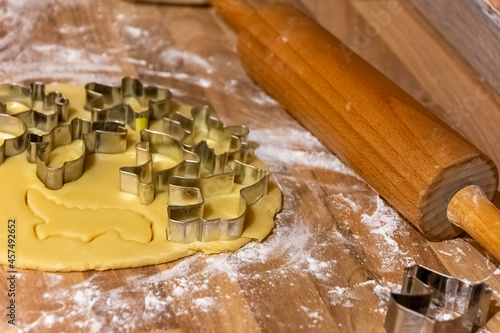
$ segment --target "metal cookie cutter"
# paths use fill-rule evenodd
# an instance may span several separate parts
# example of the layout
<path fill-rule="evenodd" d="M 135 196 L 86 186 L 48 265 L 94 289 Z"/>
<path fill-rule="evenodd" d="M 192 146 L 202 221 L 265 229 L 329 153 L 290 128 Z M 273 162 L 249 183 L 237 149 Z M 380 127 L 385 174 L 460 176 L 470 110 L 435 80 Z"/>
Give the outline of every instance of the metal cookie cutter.
<path fill-rule="evenodd" d="M 91 121 L 118 121 L 127 124 L 134 130 L 140 130 L 148 128 L 150 119 L 161 119 L 169 114 L 170 108 L 171 94 L 169 90 L 156 87 L 144 87 L 139 80 L 129 77 L 123 77 L 121 86 L 113 86 L 96 83 L 89 83 L 85 86 L 86 92 L 86 102 L 85 109 L 91 111 Z M 135 99 L 140 104 L 142 109 L 137 111 L 132 108 L 128 103 L 131 99 Z"/>
<path fill-rule="evenodd" d="M 218 146 L 218 150 L 224 152 L 205 160 L 207 160 L 209 170 L 214 174 L 214 170 L 219 170 L 231 160 L 239 160 L 245 162 L 247 157 L 248 149 L 247 139 L 249 132 L 248 128 L 242 125 L 238 126 L 226 126 L 219 120 L 210 116 L 210 109 L 206 106 L 194 107 L 191 110 L 191 118 L 186 117 L 177 111 L 170 114 L 169 118 L 164 118 L 163 131 L 168 134 L 181 141 L 184 146 L 189 150 L 194 151 L 198 149 L 200 154 L 209 154 L 205 147 L 196 148 L 203 142 L 207 142 L 214 143 Z"/>
<path fill-rule="evenodd" d="M 41 83 L 36 82 L 30 84 L 30 88 L 15 84 L 4 84 L 0 85 L 0 112 L 9 114 L 19 119 L 29 128 L 36 128 L 46 132 L 50 131 L 58 125 L 59 121 L 66 121 L 68 117 L 68 111 L 69 103 L 67 99 L 63 98 L 61 94 L 56 92 L 45 93 L 45 85 Z M 9 103 L 16 103 L 25 106 L 27 110 L 16 113 L 9 112 Z"/>
<path fill-rule="evenodd" d="M 0 146 L 0 166 L 6 158 L 22 153 L 25 149 L 26 145 L 27 130 L 26 126 L 22 121 L 17 118 L 4 114 L 0 114 L 0 132 L 8 135 L 9 137 L 4 138 Z"/>
<path fill-rule="evenodd" d="M 229 240 L 239 238 L 243 232 L 245 219 L 248 207 L 267 194 L 269 174 L 266 170 L 256 168 L 243 162 L 247 157 L 247 141 L 248 129 L 243 126 L 226 127 L 217 119 L 211 117 L 208 107 L 192 108 L 191 119 L 178 113 L 172 113 L 169 118 L 164 119 L 163 133 L 146 130 L 141 131 L 141 142 L 137 146 L 137 167 L 121 167 L 121 190 L 137 195 L 143 204 L 150 204 L 154 199 L 155 192 L 169 191 L 168 215 L 169 215 L 168 239 L 175 242 L 187 243 L 197 241 Z M 240 196 L 235 218 L 203 219 L 203 213 L 206 197 L 231 193 L 235 184 L 241 185 Z M 171 168 L 154 171 L 153 153 L 169 156 L 176 164 Z M 217 152 L 208 146 L 208 142 L 217 147 Z"/>
<path fill-rule="evenodd" d="M 249 132 L 248 128 L 244 126 L 226 126 L 219 120 L 210 116 L 210 109 L 206 106 L 201 107 L 195 107 L 191 109 L 191 119 L 179 113 L 175 112 L 171 114 L 169 118 L 164 118 L 163 131 L 168 134 L 180 140 L 184 147 L 199 156 L 203 168 L 201 178 L 202 185 L 201 189 L 204 197 L 210 197 L 228 193 L 232 190 L 234 181 L 235 173 L 228 165 L 236 160 L 246 163 L 249 151 L 247 139 Z M 209 143 L 215 147 L 217 148 L 210 148 Z"/>
<path fill-rule="evenodd" d="M 442 332 L 457 333 L 471 333 L 473 329 L 485 325 L 491 295 L 491 291 L 485 283 L 474 284 L 441 274 L 419 265 L 415 265 L 405 269 L 401 294 L 391 293 L 385 324 L 386 331 L 390 333 L 438 333 Z M 439 320 L 428 315 L 435 307 L 449 312 L 439 316 Z"/>
<path fill-rule="evenodd" d="M 207 242 L 221 240 L 230 240 L 239 238 L 244 231 L 245 219 L 247 213 L 248 207 L 254 204 L 267 194 L 269 174 L 266 170 L 256 168 L 238 161 L 235 161 L 231 164 L 235 174 L 234 183 L 242 185 L 239 201 L 235 218 L 220 218 L 207 220 L 203 218 L 204 203 L 204 197 L 200 188 L 184 186 L 177 186 L 172 184 L 169 188 L 169 195 L 168 216 L 169 220 L 168 237 L 170 241 L 181 243 L 187 243 L 197 241 Z"/>
<path fill-rule="evenodd" d="M 141 142 L 136 145 L 136 160 L 137 166 L 120 168 L 120 184 L 121 191 L 133 194 L 139 197 L 140 202 L 145 205 L 150 204 L 154 199 L 156 193 L 167 191 L 172 177 L 175 177 L 177 183 L 187 184 L 192 185 L 199 182 L 200 158 L 195 154 L 185 149 L 179 141 L 172 137 L 164 133 L 147 130 L 141 130 Z M 160 154 L 168 157 L 173 160 L 176 164 L 170 168 L 154 171 L 153 158 L 152 154 Z"/>
<path fill-rule="evenodd" d="M 164 118 L 163 133 L 147 130 L 141 131 L 141 143 L 136 146 L 136 166 L 130 167 L 124 167 L 120 168 L 121 180 L 121 190 L 138 196 L 142 204 L 150 204 L 154 199 L 155 193 L 167 191 L 171 181 L 170 177 L 175 177 L 175 183 L 179 184 L 200 187 L 205 197 L 229 193 L 232 189 L 234 181 L 235 173 L 227 164 L 237 159 L 245 162 L 247 153 L 246 144 L 248 129 L 243 126 L 226 127 L 217 119 L 210 117 L 210 110 L 206 107 L 192 109 L 192 118 L 188 118 L 178 113 L 173 114 L 174 119 Z M 162 154 L 175 160 L 176 165 L 168 169 L 153 171 L 152 153 Z M 209 148 L 207 141 L 214 143 L 220 147 L 221 153 L 215 153 L 214 148 Z"/>
<path fill-rule="evenodd" d="M 85 158 L 87 154 L 98 153 L 123 153 L 126 149 L 126 141 L 127 131 L 123 124 L 109 121 L 105 122 L 92 122 L 79 118 L 75 118 L 69 124 L 57 126 L 50 132 L 44 135 L 30 134 L 27 149 L 27 158 L 29 162 L 37 164 L 37 176 L 44 183 L 47 188 L 54 190 L 60 189 L 65 183 L 73 181 L 81 177 L 84 171 Z M 56 148 L 64 145 L 68 145 L 73 141 L 79 139 L 83 140 L 82 152 L 76 159 L 65 162 L 61 167 L 51 167 L 49 164 L 49 157 L 51 152 Z"/>

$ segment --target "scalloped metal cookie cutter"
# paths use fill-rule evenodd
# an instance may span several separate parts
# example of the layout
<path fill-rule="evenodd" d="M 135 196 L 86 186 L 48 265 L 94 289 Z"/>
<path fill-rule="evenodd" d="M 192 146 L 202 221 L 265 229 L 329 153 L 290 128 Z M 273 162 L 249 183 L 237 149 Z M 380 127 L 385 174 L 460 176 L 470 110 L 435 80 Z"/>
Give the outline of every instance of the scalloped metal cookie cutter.
<path fill-rule="evenodd" d="M 120 86 L 112 86 L 93 82 L 85 85 L 86 95 L 86 100 L 85 109 L 91 112 L 91 121 L 115 121 L 122 122 L 130 126 L 134 130 L 138 131 L 148 128 L 150 119 L 157 119 L 159 120 L 168 115 L 170 108 L 171 94 L 169 90 L 157 87 L 144 87 L 141 82 L 137 79 L 129 77 L 124 77 Z M 128 103 L 129 98 L 137 100 L 144 109 L 138 111 L 134 110 Z"/>
<path fill-rule="evenodd" d="M 69 101 L 62 97 L 61 93 L 55 92 L 45 93 L 45 84 L 34 82 L 27 87 L 16 84 L 4 84 L 0 85 L 0 113 L 8 114 L 21 120 L 29 128 L 36 128 L 40 130 L 48 132 L 57 126 L 60 121 L 66 121 L 68 117 L 68 113 Z M 14 113 L 10 112 L 8 104 L 10 102 L 17 103 L 26 106 L 27 110 L 22 112 Z"/>
<path fill-rule="evenodd" d="M 208 197 L 229 193 L 232 189 L 235 173 L 227 164 L 237 159 L 245 163 L 248 151 L 246 143 L 248 129 L 243 126 L 224 127 L 222 122 L 210 116 L 210 110 L 206 107 L 192 109 L 193 118 L 188 118 L 176 113 L 171 114 L 178 120 L 164 118 L 163 132 L 159 132 L 148 130 L 141 131 L 141 142 L 136 147 L 136 167 L 121 167 L 121 187 L 122 191 L 136 195 L 142 204 L 150 204 L 154 199 L 155 193 L 167 191 L 170 183 L 170 178 L 175 176 L 176 185 L 199 186 L 202 190 L 204 196 Z M 152 170 L 152 153 L 162 154 L 175 160 L 177 164 L 171 168 L 154 172 Z M 215 153 L 214 149 L 208 146 L 208 140 L 221 146 L 222 153 Z M 204 176 L 200 177 L 201 165 L 205 168 Z M 197 183 L 193 183 L 193 178 L 201 178 Z"/>
<path fill-rule="evenodd" d="M 439 273 L 419 265 L 415 265 L 405 269 L 403 276 L 403 286 L 400 294 L 391 293 L 385 324 L 386 331 L 390 333 L 437 333 L 441 332 L 470 333 L 473 329 L 485 325 L 491 296 L 491 291 L 485 283 L 474 284 Z M 456 316 L 443 317 L 443 321 L 430 317 L 428 314 L 431 307 L 438 307 L 457 314 Z"/>
<path fill-rule="evenodd" d="M 236 160 L 246 162 L 247 156 L 249 150 L 247 140 L 249 132 L 248 128 L 242 125 L 238 126 L 226 126 L 219 120 L 210 116 L 210 109 L 206 106 L 194 107 L 191 110 L 191 119 L 178 112 L 174 112 L 170 114 L 169 118 L 164 118 L 163 131 L 181 141 L 188 150 L 193 151 L 202 158 L 203 163 L 210 173 L 215 174 L 223 173 L 225 167 L 229 161 Z M 223 153 L 216 154 L 215 149 L 209 148 L 208 142 L 215 143 Z"/>

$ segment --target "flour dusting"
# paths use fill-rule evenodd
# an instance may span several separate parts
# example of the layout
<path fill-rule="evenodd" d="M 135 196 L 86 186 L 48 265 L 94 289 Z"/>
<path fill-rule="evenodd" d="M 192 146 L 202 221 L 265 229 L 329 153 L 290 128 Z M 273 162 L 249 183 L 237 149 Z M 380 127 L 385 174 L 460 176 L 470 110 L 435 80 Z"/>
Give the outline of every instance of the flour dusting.
<path fill-rule="evenodd" d="M 171 89 L 175 96 L 194 90 L 201 96 L 205 91 L 210 100 L 222 103 L 234 113 L 247 106 L 260 114 L 240 112 L 252 124 L 249 139 L 257 143 L 256 155 L 265 161 L 283 193 L 283 211 L 277 216 L 275 228 L 262 243 L 250 242 L 238 251 L 213 255 L 197 254 L 169 264 L 147 267 L 141 270 L 122 270 L 86 273 L 44 274 L 31 296 L 42 307 L 19 312 L 18 326 L 21 332 L 66 331 L 98 332 L 173 331 L 203 327 L 207 317 L 233 328 L 242 323 L 250 330 L 270 326 L 269 331 L 329 331 L 334 325 L 345 332 L 356 331 L 356 316 L 368 316 L 372 320 L 382 324 L 390 292 L 399 289 L 400 271 L 414 260 L 397 241 L 409 228 L 404 220 L 366 185 L 355 172 L 327 150 L 310 132 L 302 128 L 290 117 L 281 117 L 289 122 L 272 123 L 275 115 L 283 111 L 274 99 L 265 94 L 249 79 L 231 47 L 221 43 L 208 54 L 203 54 L 208 38 L 223 38 L 211 33 L 185 45 L 171 36 L 157 36 L 149 31 L 154 24 L 167 31 L 163 17 L 145 23 L 132 3 L 120 2 L 112 14 L 116 20 L 112 24 L 126 43 L 124 51 L 121 47 L 109 47 L 106 52 L 87 39 L 95 34 L 97 27 L 92 25 L 82 26 L 65 23 L 50 32 L 60 39 L 69 34 L 73 39 L 86 41 L 85 46 L 47 44 L 41 40 L 34 40 L 22 47 L 16 41 L 24 36 L 35 35 L 40 26 L 47 27 L 50 16 L 40 15 L 46 5 L 41 2 L 9 0 L 5 11 L 0 11 L 5 34 L 0 37 L 0 56 L 10 52 L 16 54 L 16 59 L 4 58 L 2 69 L 13 80 L 27 80 L 40 77 L 40 67 L 53 78 L 87 82 L 103 78 L 108 82 L 118 82 L 123 73 L 131 68 L 140 75 L 161 82 L 173 83 Z M 50 15 L 56 15 L 59 7 L 80 5 L 73 1 L 57 1 Z M 25 272 L 19 280 L 19 290 L 29 283 L 33 272 Z M 376 249 L 376 255 L 363 253 L 366 244 Z M 299 327 L 281 318 L 300 318 Z M 332 309 L 347 314 L 332 320 Z M 101 8 L 95 12 L 98 17 L 110 14 Z M 287 302 L 286 294 L 292 294 L 298 302 Z M 188 24 L 201 24 L 198 20 L 188 19 Z M 30 19 L 19 20 L 28 14 Z M 346 104 L 347 111 L 353 106 Z"/>
<path fill-rule="evenodd" d="M 390 270 L 394 268 L 395 261 L 395 257 L 405 253 L 400 248 L 399 243 L 393 238 L 396 234 L 405 236 L 409 236 L 408 232 L 405 229 L 407 223 L 392 207 L 388 206 L 384 200 L 378 195 L 376 199 L 377 204 L 375 212 L 371 215 L 365 214 L 361 214 L 361 221 L 369 227 L 371 234 L 379 236 L 379 241 L 376 243 L 382 253 L 382 262 L 385 268 Z M 405 266 L 415 265 L 414 259 L 410 257 L 405 257 Z"/>
<path fill-rule="evenodd" d="M 332 326 L 331 315 L 326 309 L 332 307 L 355 313 L 365 304 L 376 304 L 375 308 L 366 309 L 379 321 L 383 321 L 390 292 L 399 290 L 399 284 L 386 278 L 371 278 L 353 283 L 347 270 L 356 265 L 360 273 L 367 261 L 359 262 L 356 253 L 365 241 L 375 243 L 383 265 L 377 268 L 382 276 L 386 272 L 400 271 L 408 264 L 413 263 L 413 259 L 404 253 L 395 238 L 406 233 L 408 225 L 396 212 L 359 180 L 355 173 L 331 154 L 308 132 L 296 129 L 273 133 L 260 130 L 254 138 L 261 141 L 256 154 L 267 162 L 284 195 L 284 209 L 277 217 L 275 230 L 261 243 L 251 242 L 238 251 L 213 255 L 198 254 L 181 260 L 158 271 L 154 270 L 148 274 L 128 276 L 112 289 L 104 288 L 100 282 L 119 275 L 119 271 L 99 272 L 82 282 L 63 289 L 52 288 L 45 291 L 43 297 L 48 302 L 59 305 L 51 310 L 41 312 L 38 319 L 19 323 L 24 332 L 34 332 L 42 328 L 59 328 L 70 323 L 89 332 L 116 332 L 152 329 L 144 326 L 144 322 L 197 322 L 199 316 L 208 315 L 215 318 L 232 312 L 231 318 L 257 317 L 263 323 L 275 324 L 272 312 L 277 307 L 301 318 L 300 329 L 320 329 Z M 320 169 L 352 179 L 352 184 L 338 188 L 339 192 L 328 198 L 342 204 L 330 206 L 337 221 L 317 221 L 317 207 L 305 207 L 309 212 L 295 213 L 302 202 L 301 196 L 306 194 L 321 197 L 323 182 L 303 184 L 303 180 L 286 171 L 297 166 L 303 166 L 311 170 Z M 296 289 L 307 290 L 304 286 L 313 283 L 320 289 L 301 295 L 302 304 L 274 304 L 268 300 L 279 299 L 280 292 L 293 293 Z M 48 283 L 60 284 L 60 274 L 47 275 Z M 347 330 L 354 329 L 352 321 L 334 323 Z M 352 223 L 364 226 L 367 232 L 358 234 Z M 292 330 L 298 328 L 281 321 L 279 326 Z M 293 133 L 289 140 L 279 140 L 286 133 Z M 365 303 L 368 297 L 372 303 Z M 279 166 L 286 164 L 288 169 Z M 107 314 L 97 316 L 93 313 Z"/>
<path fill-rule="evenodd" d="M 250 132 L 249 139 L 259 143 L 259 147 L 256 150 L 256 154 L 268 164 L 274 172 L 284 172 L 292 167 L 297 166 L 312 168 L 321 168 L 353 176 L 358 177 L 354 171 L 346 166 L 334 155 L 327 151 L 315 137 L 309 131 L 283 128 L 281 129 L 255 129 Z"/>
<path fill-rule="evenodd" d="M 213 307 L 215 305 L 215 301 L 214 298 L 210 297 L 202 297 L 204 298 L 199 298 L 194 300 L 194 305 L 204 312 L 208 312 L 212 306 Z"/>

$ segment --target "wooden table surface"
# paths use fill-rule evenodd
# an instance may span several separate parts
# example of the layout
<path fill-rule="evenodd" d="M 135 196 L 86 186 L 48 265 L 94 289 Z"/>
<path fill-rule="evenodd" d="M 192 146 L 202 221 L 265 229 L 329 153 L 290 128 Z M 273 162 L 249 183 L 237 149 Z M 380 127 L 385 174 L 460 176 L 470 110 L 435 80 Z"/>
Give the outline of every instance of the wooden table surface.
<path fill-rule="evenodd" d="M 460 278 L 488 283 L 494 292 L 488 323 L 481 332 L 498 332 L 500 328 L 499 306 L 500 276 L 499 264 L 468 236 L 438 243 L 430 242 L 386 204 L 377 194 L 306 131 L 279 105 L 263 93 L 245 74 L 235 52 L 235 36 L 209 7 L 162 6 L 115 0 L 43 1 L 18 0 L 0 2 L 0 54 L 2 81 L 28 82 L 32 80 L 118 83 L 123 75 L 137 76 L 148 84 L 157 84 L 170 88 L 176 98 L 187 102 L 211 104 L 219 118 L 228 124 L 246 124 L 251 130 L 251 139 L 259 144 L 256 154 L 267 162 L 284 195 L 284 209 L 277 217 L 275 230 L 262 244 L 250 243 L 238 252 L 215 255 L 197 255 L 168 264 L 103 272 L 51 273 L 23 270 L 18 274 L 16 327 L 8 326 L 4 313 L 8 300 L 5 282 L 0 283 L 1 331 L 15 328 L 27 332 L 327 332 L 382 332 L 389 292 L 399 290 L 403 267 L 417 263 Z M 500 165 L 499 133 L 500 117 L 498 97 L 480 77 L 408 2 L 356 0 L 301 0 L 299 4 L 317 18 L 319 22 L 492 157 Z M 397 13 L 388 13 L 388 7 L 398 5 Z M 2 268 L 0 278 L 6 281 L 6 269 Z"/>

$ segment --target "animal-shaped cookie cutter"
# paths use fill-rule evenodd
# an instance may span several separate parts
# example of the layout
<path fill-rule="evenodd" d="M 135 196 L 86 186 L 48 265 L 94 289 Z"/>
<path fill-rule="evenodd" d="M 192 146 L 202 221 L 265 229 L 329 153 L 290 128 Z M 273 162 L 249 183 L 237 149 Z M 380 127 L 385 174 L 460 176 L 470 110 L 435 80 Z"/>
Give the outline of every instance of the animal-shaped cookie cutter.
<path fill-rule="evenodd" d="M 164 118 L 163 131 L 181 141 L 186 148 L 192 151 L 196 151 L 196 147 L 201 142 L 209 142 L 218 144 L 218 149 L 224 152 L 211 157 L 214 159 L 206 162 L 210 164 L 211 172 L 224 166 L 230 160 L 238 159 L 245 162 L 247 151 L 247 139 L 249 132 L 248 128 L 242 125 L 236 126 L 226 126 L 219 120 L 210 116 L 210 109 L 206 106 L 191 108 L 191 117 L 187 117 L 178 112 L 172 112 L 168 118 Z M 200 153 L 204 153 L 200 150 Z"/>
<path fill-rule="evenodd" d="M 44 184 L 48 188 L 54 190 L 60 189 L 65 183 L 73 181 L 79 178 L 83 175 L 85 168 L 85 158 L 88 154 L 99 153 L 120 153 L 125 152 L 127 131 L 122 123 L 109 121 L 99 122 L 93 122 L 79 118 L 75 118 L 68 124 L 58 126 L 48 133 L 43 135 L 34 134 L 30 134 L 27 147 L 27 157 L 28 161 L 37 165 L 36 172 L 37 176 Z M 58 147 L 71 144 L 75 140 L 82 140 L 81 152 L 78 157 L 72 160 L 64 162 L 61 166 L 52 167 L 49 163 L 49 157 L 51 152 Z"/>
<path fill-rule="evenodd" d="M 128 125 L 134 130 L 140 131 L 149 127 L 149 119 L 155 119 L 160 120 L 169 114 L 170 110 L 171 94 L 169 90 L 154 86 L 144 87 L 141 82 L 137 79 L 129 77 L 124 77 L 120 86 L 113 86 L 93 82 L 89 83 L 85 86 L 86 94 L 86 100 L 85 109 L 91 112 L 91 121 L 115 121 L 124 123 Z M 131 99 L 135 99 L 141 106 L 141 110 L 135 110 L 129 103 Z"/>
<path fill-rule="evenodd" d="M 111 121 L 90 121 L 78 118 L 73 119 L 69 124 L 59 125 L 59 123 L 67 120 L 68 116 L 69 101 L 58 92 L 45 93 L 45 84 L 34 82 L 27 87 L 15 84 L 0 84 L 0 132 L 10 134 L 12 138 L 6 138 L 0 146 L 0 165 L 7 158 L 27 151 L 26 157 L 29 162 L 37 164 L 36 172 L 39 179 L 44 183 L 47 188 L 55 190 L 60 188 L 67 182 L 73 181 L 81 177 L 84 171 L 85 156 L 92 153 L 120 153 L 126 151 L 126 137 L 127 131 L 124 124 Z M 82 140 L 81 154 L 74 160 L 67 161 L 58 167 L 50 167 L 49 162 L 50 153 L 57 147 L 69 144 L 75 140 Z M 48 134 L 42 134 L 28 133 L 28 128 L 35 128 Z M 27 109 L 20 112 L 11 112 L 14 104 L 18 110 L 18 104 Z"/>
<path fill-rule="evenodd" d="M 4 84 L 0 85 L 0 113 L 8 114 L 19 119 L 29 128 L 36 128 L 42 131 L 48 132 L 57 126 L 60 121 L 66 121 L 68 117 L 68 113 L 69 101 L 63 97 L 59 92 L 55 92 L 45 93 L 45 86 L 43 83 L 35 82 L 26 87 L 16 84 Z M 9 103 L 20 104 L 27 109 L 16 113 L 10 112 Z"/>
<path fill-rule="evenodd" d="M 27 151 L 26 156 L 29 162 L 37 164 L 37 177 L 50 189 L 59 189 L 66 183 L 80 178 L 84 172 L 85 156 L 94 153 L 120 153 L 126 150 L 127 123 L 132 129 L 141 129 L 141 142 L 136 146 L 137 166 L 120 168 L 121 190 L 137 195 L 143 204 L 151 204 L 157 192 L 169 192 L 168 214 L 168 237 L 170 241 L 181 242 L 227 240 L 239 238 L 243 232 L 248 208 L 267 194 L 269 173 L 265 170 L 246 164 L 249 150 L 247 141 L 248 129 L 243 126 L 224 126 L 218 119 L 211 117 L 208 107 L 192 108 L 191 119 L 176 112 L 169 114 L 170 96 L 169 90 L 153 87 L 143 87 L 139 80 L 126 77 L 122 81 L 122 85 L 115 87 L 92 83 L 86 85 L 86 107 L 91 113 L 92 121 L 76 118 L 65 124 L 58 124 L 68 118 L 68 101 L 58 93 L 45 94 L 45 85 L 33 82 L 28 88 L 12 84 L 0 86 L 0 111 L 9 112 L 9 102 L 20 103 L 29 109 L 12 115 L 0 114 L 0 131 L 9 134 L 0 145 L 0 164 L 8 157 Z M 238 186 L 239 198 L 234 218 L 203 219 L 205 198 L 232 192 L 234 186 Z M 76 140 L 82 140 L 81 150 L 77 158 L 54 167 L 49 164 L 50 153 L 58 147 L 70 144 Z M 161 170 L 155 170 L 154 154 L 164 155 L 174 161 L 174 166 Z M 163 132 L 148 131 L 149 119 L 164 119 Z M 127 104 L 129 98 L 134 98 L 147 109 L 137 111 Z M 26 129 L 33 127 L 49 133 L 43 134 L 28 133 Z"/>
<path fill-rule="evenodd" d="M 185 149 L 179 141 L 165 133 L 153 131 L 147 129 L 141 131 L 141 142 L 136 145 L 136 166 L 124 167 L 120 168 L 120 184 L 121 191 L 133 194 L 137 196 L 142 204 L 147 205 L 153 202 L 156 193 L 168 191 L 171 177 L 190 179 L 195 179 L 199 176 L 200 168 L 200 158 L 195 154 Z M 154 170 L 152 154 L 160 154 L 173 160 L 176 164 L 171 167 L 160 170 Z"/>
<path fill-rule="evenodd" d="M 169 188 L 169 195 L 168 216 L 169 220 L 168 237 L 170 241 L 181 243 L 187 243 L 197 241 L 205 242 L 223 240 L 232 240 L 241 237 L 244 230 L 246 214 L 249 206 L 254 204 L 267 194 L 269 175 L 268 171 L 234 160 L 231 165 L 235 175 L 234 183 L 241 185 L 239 201 L 236 210 L 236 217 L 230 218 L 204 219 L 203 214 L 205 201 L 200 187 L 178 186 L 171 184 Z"/>
<path fill-rule="evenodd" d="M 438 333 L 442 332 L 465 333 L 471 333 L 473 329 L 485 325 L 491 296 L 491 291 L 485 283 L 479 283 L 475 284 L 448 276 L 418 265 L 405 268 L 401 293 L 391 293 L 385 324 L 385 328 L 388 333 Z M 441 309 L 449 312 L 442 315 L 437 319 L 428 314 L 435 308 Z"/>
<path fill-rule="evenodd" d="M 217 119 L 210 117 L 210 110 L 206 107 L 191 109 L 192 119 L 177 113 L 172 113 L 169 118 L 164 119 L 163 132 L 145 130 L 141 131 L 141 142 L 136 147 L 136 166 L 120 168 L 122 191 L 137 195 L 141 203 L 148 204 L 154 200 L 155 193 L 169 191 L 168 213 L 169 217 L 168 232 L 169 240 L 182 243 L 198 241 L 228 240 L 239 238 L 243 231 L 247 208 L 267 194 L 269 175 L 268 171 L 243 163 L 248 155 L 247 141 L 248 129 L 243 126 L 226 127 Z M 236 218 L 204 220 L 203 211 L 206 198 L 231 192 L 235 184 L 241 187 L 239 202 L 236 208 Z M 175 163 L 171 168 L 154 171 L 152 154 L 162 154 L 173 159 Z M 208 142 L 219 147 L 217 153 L 214 148 L 210 148 Z"/>

